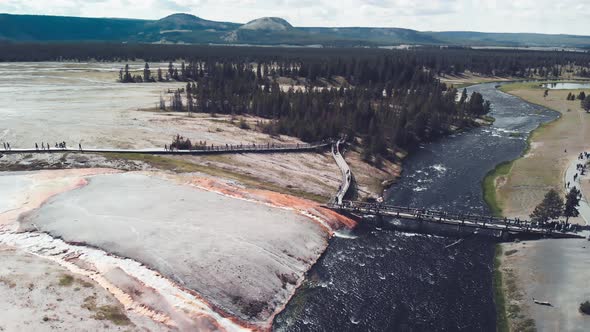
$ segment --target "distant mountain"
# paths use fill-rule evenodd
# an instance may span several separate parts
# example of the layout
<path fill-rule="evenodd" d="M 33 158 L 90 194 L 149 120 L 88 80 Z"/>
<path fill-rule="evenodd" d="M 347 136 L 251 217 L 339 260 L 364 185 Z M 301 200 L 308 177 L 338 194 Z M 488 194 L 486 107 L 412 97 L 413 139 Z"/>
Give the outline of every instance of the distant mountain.
<path fill-rule="evenodd" d="M 240 30 L 253 30 L 276 31 L 286 31 L 294 29 L 292 25 L 285 20 L 281 18 L 275 17 L 266 17 L 253 20 L 239 27 Z"/>
<path fill-rule="evenodd" d="M 15 41 L 102 41 L 156 43 L 227 44 L 280 45 L 309 45 L 357 47 L 362 46 L 392 46 L 401 44 L 422 45 L 477 46 L 532 47 L 567 47 L 590 48 L 590 36 L 536 34 L 530 33 L 489 33 L 462 31 L 438 32 L 423 32 L 409 29 L 397 28 L 341 27 L 336 28 L 322 27 L 294 27 L 284 19 L 276 17 L 267 17 L 256 19 L 245 24 L 211 21 L 189 14 L 172 14 L 159 20 L 118 19 L 114 18 L 91 18 L 0 14 L 0 40 Z"/>

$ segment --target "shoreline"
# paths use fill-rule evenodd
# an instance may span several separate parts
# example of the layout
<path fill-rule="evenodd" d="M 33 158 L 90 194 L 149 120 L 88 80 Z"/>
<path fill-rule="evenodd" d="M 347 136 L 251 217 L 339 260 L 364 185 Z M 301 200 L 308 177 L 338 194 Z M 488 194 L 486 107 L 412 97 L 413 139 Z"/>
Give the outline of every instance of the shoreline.
<path fill-rule="evenodd" d="M 508 257 L 508 253 L 512 254 L 524 248 L 517 243 L 503 243 L 498 245 L 494 261 L 498 263 L 494 270 L 494 280 L 498 279 L 500 286 L 494 297 L 498 314 L 498 328 L 501 332 L 504 327 L 508 331 L 514 329 L 534 329 L 548 324 L 544 314 L 538 314 L 544 309 L 534 305 L 528 305 L 524 300 L 535 293 L 535 289 L 540 284 L 545 284 L 544 275 L 539 280 L 533 277 L 532 282 L 525 275 L 532 270 L 548 270 L 546 259 L 537 255 L 535 251 L 530 249 L 513 257 Z M 534 101 L 535 93 L 541 94 L 543 89 L 534 84 L 542 81 L 536 81 L 532 84 L 522 83 L 517 87 L 499 89 L 503 92 L 516 97 L 528 103 L 552 110 L 559 114 L 556 118 L 548 122 L 543 123 L 530 132 L 526 140 L 526 147 L 520 157 L 499 164 L 485 176 L 483 185 L 484 197 L 491 210 L 505 216 L 511 213 L 506 210 L 504 205 L 515 192 L 502 199 L 500 192 L 500 188 L 513 178 L 516 165 L 521 169 L 530 155 L 541 154 L 552 147 L 544 146 L 544 142 L 548 140 L 567 124 L 566 120 L 571 121 L 572 115 L 568 112 L 579 112 L 575 107 L 572 111 L 568 104 L 561 104 L 561 107 L 555 107 L 555 103 L 563 103 L 563 93 L 556 90 L 549 90 L 549 98 L 545 98 L 543 102 Z M 569 155 L 571 151 L 565 155 L 558 155 L 560 159 L 566 158 L 569 162 L 565 166 L 556 161 L 559 170 L 558 179 L 542 178 L 554 187 L 561 187 L 560 193 L 564 191 L 561 183 L 572 159 Z M 551 312 L 561 318 L 569 314 L 558 308 Z M 564 131 L 565 142 L 575 141 L 578 136 L 569 137 L 568 132 Z M 565 260 L 564 265 L 575 265 L 575 260 L 585 256 Z M 571 289 L 576 286 L 567 287 L 562 283 L 552 286 Z M 525 261 L 519 264 L 515 264 L 517 258 Z M 573 90 L 562 90 L 566 93 Z M 527 172 L 533 172 L 527 168 Z"/>

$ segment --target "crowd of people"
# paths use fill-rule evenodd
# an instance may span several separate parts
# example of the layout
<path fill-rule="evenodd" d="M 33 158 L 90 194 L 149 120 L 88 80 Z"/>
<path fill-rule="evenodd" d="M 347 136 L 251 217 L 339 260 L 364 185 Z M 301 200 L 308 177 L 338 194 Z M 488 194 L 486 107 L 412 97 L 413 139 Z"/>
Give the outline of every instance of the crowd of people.
<path fill-rule="evenodd" d="M 590 153 L 584 151 L 579 154 L 578 159 L 578 160 L 583 161 L 575 165 L 578 172 L 574 173 L 573 180 L 574 182 L 578 180 L 581 176 L 585 175 L 587 170 L 587 162 L 583 162 L 586 160 L 586 161 L 590 159 Z M 570 180 L 566 184 L 566 188 L 570 188 L 571 184 Z"/>
<path fill-rule="evenodd" d="M 41 143 L 41 147 L 40 149 L 38 143 L 35 143 L 35 150 L 37 151 L 42 150 L 47 151 L 51 150 L 51 145 L 52 144 L 43 142 Z M 68 149 L 67 144 L 64 140 L 63 142 L 56 142 L 54 146 L 55 149 L 64 150 Z M 79 145 L 79 150 L 82 151 L 82 147 L 80 142 Z"/>
<path fill-rule="evenodd" d="M 42 142 L 41 143 L 40 147 L 38 143 L 35 143 L 35 150 L 38 151 L 47 151 L 51 150 L 52 146 L 50 143 Z M 55 150 L 64 150 L 68 149 L 67 145 L 65 141 L 61 142 L 56 142 L 54 146 Z M 11 146 L 9 142 L 3 142 L 3 147 L 5 151 L 10 151 L 12 150 Z M 80 142 L 78 147 L 80 151 L 82 151 L 82 147 Z"/>

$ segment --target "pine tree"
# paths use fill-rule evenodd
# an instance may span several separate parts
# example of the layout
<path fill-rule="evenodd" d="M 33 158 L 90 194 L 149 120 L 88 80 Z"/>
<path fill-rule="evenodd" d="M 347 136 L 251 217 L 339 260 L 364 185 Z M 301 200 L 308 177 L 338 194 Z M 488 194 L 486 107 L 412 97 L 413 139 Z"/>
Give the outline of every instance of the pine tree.
<path fill-rule="evenodd" d="M 559 194 L 556 190 L 552 189 L 546 193 L 542 202 L 535 208 L 533 212 L 530 216 L 532 220 L 543 224 L 551 219 L 555 219 L 562 215 L 563 209 L 563 201 Z"/>
<path fill-rule="evenodd" d="M 146 61 L 145 66 L 143 72 L 143 82 L 150 82 L 151 80 L 151 72 L 149 66 L 149 65 Z"/>
<path fill-rule="evenodd" d="M 164 80 L 163 78 L 163 74 L 161 68 L 158 68 L 157 73 L 158 81 L 160 82 Z"/>
<path fill-rule="evenodd" d="M 461 95 L 459 102 L 460 105 L 464 104 L 467 99 L 468 95 L 467 94 L 467 90 L 468 89 L 464 88 Z"/>
<path fill-rule="evenodd" d="M 579 204 L 581 197 L 581 193 L 576 187 L 572 187 L 566 196 L 566 200 L 564 208 L 563 214 L 566 218 L 566 223 L 568 222 L 570 217 L 575 217 L 579 216 L 579 212 L 577 208 Z"/>

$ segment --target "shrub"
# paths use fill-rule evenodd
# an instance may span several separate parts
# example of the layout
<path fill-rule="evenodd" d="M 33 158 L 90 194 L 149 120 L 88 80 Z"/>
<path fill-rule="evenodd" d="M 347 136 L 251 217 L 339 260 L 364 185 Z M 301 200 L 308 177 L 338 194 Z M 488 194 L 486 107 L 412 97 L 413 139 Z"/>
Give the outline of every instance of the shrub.
<path fill-rule="evenodd" d="M 581 304 L 579 309 L 581 313 L 588 315 L 590 315 L 590 301 L 586 301 L 582 303 Z"/>

